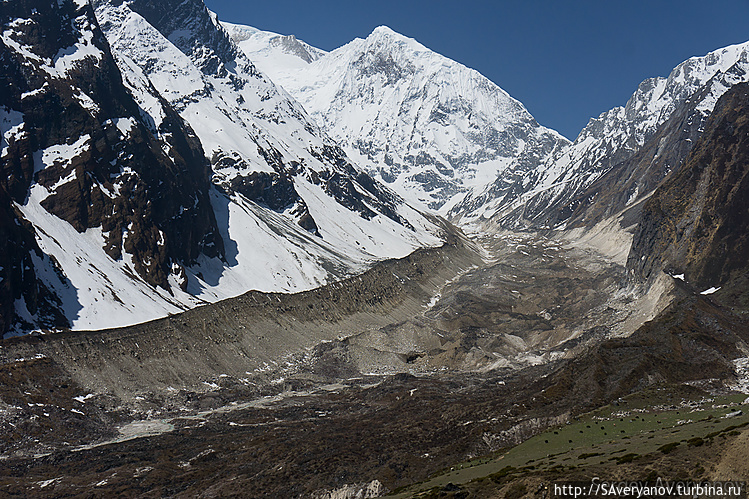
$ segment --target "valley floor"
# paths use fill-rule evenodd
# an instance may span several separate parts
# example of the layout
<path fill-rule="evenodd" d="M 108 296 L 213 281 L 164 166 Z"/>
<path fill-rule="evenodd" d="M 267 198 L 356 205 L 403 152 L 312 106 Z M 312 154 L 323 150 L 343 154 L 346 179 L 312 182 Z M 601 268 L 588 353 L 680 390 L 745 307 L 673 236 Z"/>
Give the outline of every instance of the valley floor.
<path fill-rule="evenodd" d="M 623 267 L 598 253 L 534 234 L 504 233 L 452 244 L 461 250 L 428 253 L 378 269 L 376 282 L 364 276 L 314 295 L 282 301 L 266 315 L 278 324 L 304 323 L 303 329 L 319 323 L 319 318 L 302 317 L 301 311 L 336 303 L 337 308 L 327 309 L 329 333 L 309 339 L 306 349 L 264 348 L 263 362 L 239 354 L 231 358 L 220 334 L 237 335 L 239 326 L 263 325 L 263 310 L 255 308 L 249 323 L 210 308 L 185 317 L 185 324 L 215 323 L 190 340 L 190 348 L 217 360 L 214 371 L 201 365 L 196 379 L 160 384 L 153 380 L 181 370 L 185 352 L 142 353 L 141 364 L 132 362 L 132 352 L 119 353 L 65 354 L 53 337 L 3 342 L 0 370 L 0 491 L 8 496 L 165 497 L 374 497 L 406 486 L 399 497 L 500 497 L 542 493 L 542 485 L 567 476 L 572 469 L 582 481 L 589 475 L 627 477 L 645 470 L 665 470 L 663 478 L 680 476 L 740 478 L 715 456 L 728 456 L 746 441 L 745 416 L 718 426 L 706 423 L 690 432 L 670 437 L 666 433 L 680 428 L 675 412 L 690 400 L 700 400 L 715 422 L 742 402 L 735 397 L 726 400 L 726 409 L 713 409 L 703 399 L 729 391 L 722 382 L 689 387 L 657 373 L 647 386 L 629 386 L 630 372 L 596 364 L 599 349 L 622 344 L 622 367 L 638 338 L 630 333 L 662 311 L 665 301 L 627 285 Z M 533 449 L 544 432 L 577 431 L 577 426 L 620 416 L 613 407 L 597 409 L 629 393 L 648 393 L 627 403 L 647 419 L 656 414 L 664 423 L 652 427 L 657 442 L 679 439 L 673 455 L 634 443 L 645 428 L 621 427 L 631 442 L 611 443 L 601 435 L 570 447 L 556 442 L 556 461 Z M 176 321 L 169 319 L 140 329 L 92 334 L 81 348 L 111 340 L 113 345 L 162 333 Z M 385 276 L 396 280 L 385 301 L 367 297 Z M 671 464 L 675 455 L 707 463 L 699 469 Z M 122 380 L 115 380 L 102 362 L 123 366 Z M 73 337 L 67 336 L 65 351 L 78 351 Z M 362 304 L 347 303 L 344 314 L 341 302 L 360 296 Z M 687 444 L 698 437 L 707 445 Z"/>

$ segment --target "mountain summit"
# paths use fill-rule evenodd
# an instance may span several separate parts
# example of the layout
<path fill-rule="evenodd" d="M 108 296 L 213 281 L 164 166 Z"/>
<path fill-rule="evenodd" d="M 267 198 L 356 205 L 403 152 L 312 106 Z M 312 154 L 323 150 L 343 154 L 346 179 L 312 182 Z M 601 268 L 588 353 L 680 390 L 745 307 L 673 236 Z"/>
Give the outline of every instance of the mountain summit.
<path fill-rule="evenodd" d="M 24 2 L 3 2 L 0 9 L 3 25 L 0 61 L 5 75 L 0 100 L 2 176 L 0 180 L 0 234 L 7 235 L 10 246 L 0 257 L 1 290 L 0 332 L 115 327 L 145 321 L 252 290 L 287 292 L 307 289 L 360 272 L 382 259 L 405 256 L 420 247 L 440 245 L 440 230 L 422 214 L 364 172 L 313 121 L 302 107 L 251 63 L 200 0 L 130 1 L 31 0 Z M 278 50 L 305 51 L 292 38 L 279 43 Z"/>
<path fill-rule="evenodd" d="M 734 84 L 748 80 L 747 44 L 734 45 L 686 61 L 675 68 L 668 77 L 650 78 L 642 82 L 627 103 L 593 118 L 573 143 L 538 124 L 519 102 L 477 72 L 448 59 L 385 26 L 378 27 L 365 39 L 357 39 L 329 53 L 318 51 L 316 60 L 303 60 L 273 48 L 277 35 L 231 24 L 230 34 L 259 67 L 300 101 L 321 126 L 372 173 L 407 198 L 416 200 L 459 223 L 488 222 L 511 228 L 553 228 L 596 223 L 646 197 L 685 156 L 699 135 L 718 98 Z"/>
<path fill-rule="evenodd" d="M 263 72 L 293 95 L 328 133 L 360 164 L 407 199 L 417 201 L 443 214 L 464 197 L 481 191 L 505 171 L 520 175 L 546 160 L 553 153 L 569 144 L 560 134 L 539 125 L 522 104 L 479 73 L 430 50 L 419 43 L 384 26 L 377 27 L 366 39 L 357 39 L 329 53 L 322 53 L 315 61 L 305 62 L 281 54 L 271 46 L 278 36 L 247 27 L 227 25 L 232 37 Z"/>

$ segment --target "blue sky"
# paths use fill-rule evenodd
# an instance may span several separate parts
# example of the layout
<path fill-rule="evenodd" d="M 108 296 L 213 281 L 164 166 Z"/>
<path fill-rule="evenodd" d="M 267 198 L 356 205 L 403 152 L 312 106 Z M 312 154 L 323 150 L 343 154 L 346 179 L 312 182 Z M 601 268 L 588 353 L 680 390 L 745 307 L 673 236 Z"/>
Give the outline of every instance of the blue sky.
<path fill-rule="evenodd" d="M 463 0 L 444 1 L 270 0 L 251 2 L 236 0 L 204 0 L 208 7 L 218 13 L 220 19 L 283 34 L 292 34 L 317 47 L 330 51 L 357 37 L 366 37 L 376 26 L 385 25 L 420 42 L 431 49 L 479 71 L 522 102 L 539 122 L 573 139 L 591 118 L 615 106 L 624 104 L 643 79 L 653 76 L 666 76 L 673 67 L 691 56 L 700 55 L 727 45 L 749 41 L 749 0 L 612 1 L 538 0 L 483 1 Z"/>

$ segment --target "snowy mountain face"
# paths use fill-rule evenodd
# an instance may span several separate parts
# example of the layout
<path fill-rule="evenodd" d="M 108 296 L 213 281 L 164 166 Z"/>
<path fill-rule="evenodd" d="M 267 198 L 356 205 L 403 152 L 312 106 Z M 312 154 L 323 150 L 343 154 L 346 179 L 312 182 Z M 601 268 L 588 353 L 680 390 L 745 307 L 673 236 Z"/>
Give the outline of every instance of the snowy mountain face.
<path fill-rule="evenodd" d="M 246 54 L 252 54 L 251 60 L 267 74 L 270 74 L 265 70 L 277 71 L 300 69 L 326 55 L 326 52 L 297 39 L 294 35 L 281 35 L 256 29 L 252 27 L 221 22 L 231 38 L 242 50 Z"/>
<path fill-rule="evenodd" d="M 2 331 L 67 327 L 78 322 L 87 325 L 109 320 L 113 310 L 140 308 L 145 314 L 175 310 L 172 288 L 180 292 L 186 284 L 185 267 L 201 258 L 222 257 L 224 249 L 210 202 L 210 170 L 197 140 L 172 109 L 165 108 L 157 135 L 124 85 L 90 5 L 85 2 L 39 0 L 1 3 L 2 26 L 0 53 L 4 74 L 0 119 L 2 140 L 0 185 L 4 232 L 9 236 L 7 251 L 2 252 Z"/>
<path fill-rule="evenodd" d="M 730 47 L 682 63 L 667 77 L 646 79 L 624 107 L 617 107 L 592 120 L 572 144 L 536 124 L 524 107 L 482 76 L 384 27 L 377 28 L 366 40 L 357 40 L 326 55 L 295 39 L 294 50 L 280 41 L 292 39 L 246 27 L 226 24 L 233 39 L 272 78 L 297 98 L 353 158 L 357 157 L 371 172 L 408 198 L 416 200 L 462 224 L 485 221 L 511 228 L 542 228 L 565 227 L 572 218 L 593 223 L 647 196 L 688 152 L 719 97 L 731 86 L 747 79 L 747 44 Z M 656 133 L 669 122 L 670 130 Z"/>
<path fill-rule="evenodd" d="M 86 2 L 79 0 L 31 0 L 0 3 L 2 22 L 0 61 L 5 76 L 0 103 L 2 175 L 0 182 L 0 231 L 9 250 L 1 255 L 2 331 L 65 328 L 81 329 L 120 326 L 155 318 L 254 289 L 265 291 L 303 290 L 362 270 L 376 260 L 404 256 L 419 247 L 440 244 L 439 230 L 400 198 L 359 170 L 284 91 L 275 86 L 245 57 L 199 0 L 179 1 Z"/>
<path fill-rule="evenodd" d="M 365 40 L 359 39 L 329 53 L 319 51 L 300 41 L 246 27 L 226 24 L 232 37 L 258 67 L 297 99 L 327 132 L 360 164 L 407 199 L 419 202 L 438 212 L 445 213 L 463 198 L 481 192 L 500 176 L 521 176 L 569 143 L 560 135 L 539 125 L 521 104 L 479 73 L 431 51 L 418 43 L 385 27 L 376 28 Z"/>
<path fill-rule="evenodd" d="M 599 221 L 601 214 L 613 214 L 648 195 L 666 175 L 682 161 L 703 128 L 719 97 L 735 84 L 749 80 L 749 43 L 719 49 L 703 57 L 694 57 L 677 66 L 667 78 L 658 77 L 644 80 L 624 107 L 615 108 L 590 121 L 571 146 L 551 159 L 536 172 L 525 192 L 514 201 L 500 205 L 495 217 L 504 225 L 513 227 L 534 226 L 565 226 L 568 219 L 574 214 L 582 219 L 584 213 L 592 204 L 599 203 L 589 223 Z M 503 186 L 495 185 L 471 203 L 476 208 L 495 202 L 497 192 L 503 192 Z M 667 123 L 671 129 L 659 131 Z"/>
<path fill-rule="evenodd" d="M 0 332 L 114 327 L 144 321 L 252 290 L 289 292 L 306 289 L 362 271 L 380 259 L 404 256 L 418 247 L 440 245 L 440 230 L 400 196 L 464 223 L 491 221 L 509 227 L 547 228 L 594 222 L 619 211 L 647 196 L 686 156 L 720 96 L 737 83 L 749 80 L 749 42 L 685 61 L 666 78 L 646 79 L 626 105 L 593 118 L 574 143 L 539 125 L 522 105 L 481 75 L 383 27 L 328 54 L 295 38 L 219 22 L 200 0 L 94 0 L 25 0 L 0 3 L 0 64 L 4 74 L 0 102 Z"/>

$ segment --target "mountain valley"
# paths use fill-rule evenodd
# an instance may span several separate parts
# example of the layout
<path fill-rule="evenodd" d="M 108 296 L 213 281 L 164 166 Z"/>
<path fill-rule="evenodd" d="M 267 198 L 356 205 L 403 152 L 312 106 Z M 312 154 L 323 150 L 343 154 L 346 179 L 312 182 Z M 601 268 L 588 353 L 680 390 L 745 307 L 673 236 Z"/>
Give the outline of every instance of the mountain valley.
<path fill-rule="evenodd" d="M 329 53 L 295 38 L 222 22 L 199 0 L 153 2 L 149 0 L 16 0 L 1 3 L 0 64 L 4 71 L 0 116 L 0 386 L 0 491 L 8 497 L 306 497 L 334 499 L 381 497 L 547 497 L 550 483 L 593 479 L 744 480 L 748 471 L 749 336 L 746 227 L 749 161 L 749 42 L 680 63 L 667 78 L 646 79 L 626 104 L 593 118 L 573 143 L 537 122 L 519 101 L 479 74 L 384 26 Z"/>

